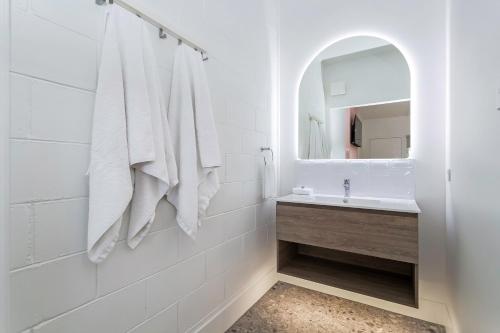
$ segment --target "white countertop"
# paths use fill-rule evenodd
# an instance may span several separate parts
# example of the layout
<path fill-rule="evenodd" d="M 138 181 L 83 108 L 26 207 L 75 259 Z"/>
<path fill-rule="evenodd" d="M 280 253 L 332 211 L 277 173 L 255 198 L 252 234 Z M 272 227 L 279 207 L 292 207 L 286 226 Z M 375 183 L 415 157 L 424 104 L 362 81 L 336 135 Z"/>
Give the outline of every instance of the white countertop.
<path fill-rule="evenodd" d="M 368 197 L 352 197 L 344 198 L 343 196 L 325 195 L 313 194 L 315 195 L 301 195 L 291 194 L 281 197 L 275 199 L 278 202 L 301 203 L 306 204 L 320 205 L 344 207 L 364 209 L 378 210 L 411 213 L 422 213 L 415 200 L 405 199 L 382 198 Z"/>

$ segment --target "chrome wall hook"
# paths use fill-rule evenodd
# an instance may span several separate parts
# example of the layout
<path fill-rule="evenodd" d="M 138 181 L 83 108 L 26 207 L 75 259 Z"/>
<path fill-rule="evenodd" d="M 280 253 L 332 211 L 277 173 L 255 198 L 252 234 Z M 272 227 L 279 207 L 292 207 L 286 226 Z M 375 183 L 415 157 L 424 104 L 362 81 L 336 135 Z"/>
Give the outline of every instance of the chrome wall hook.
<path fill-rule="evenodd" d="M 159 38 L 161 39 L 165 39 L 167 38 L 167 34 L 164 32 L 163 28 L 159 28 Z"/>
<path fill-rule="evenodd" d="M 267 147 L 261 147 L 260 150 L 262 152 L 266 151 L 270 151 L 271 153 L 272 161 L 274 161 L 274 153 L 272 149 L 273 148 Z"/>

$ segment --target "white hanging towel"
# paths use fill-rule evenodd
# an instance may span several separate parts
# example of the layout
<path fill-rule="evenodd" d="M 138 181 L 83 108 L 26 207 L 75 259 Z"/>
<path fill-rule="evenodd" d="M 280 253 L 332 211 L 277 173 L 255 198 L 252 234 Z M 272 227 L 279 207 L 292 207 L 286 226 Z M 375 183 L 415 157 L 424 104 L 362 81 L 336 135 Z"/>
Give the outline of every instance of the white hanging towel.
<path fill-rule="evenodd" d="M 194 238 L 198 230 L 200 218 L 204 216 L 210 200 L 217 191 L 219 187 L 217 174 L 215 168 L 221 165 L 220 155 L 208 88 L 205 71 L 202 66 L 200 54 L 188 47 L 181 45 L 177 48 L 174 64 L 170 101 L 168 115 L 178 170 L 179 184 L 169 192 L 167 199 L 177 208 L 176 218 L 179 225 L 190 237 Z"/>
<path fill-rule="evenodd" d="M 273 158 L 269 159 L 264 158 L 265 163 L 264 167 L 263 198 L 266 199 L 276 197 L 276 171 L 274 162 Z"/>
<path fill-rule="evenodd" d="M 89 169 L 90 179 L 88 250 L 90 261 L 97 262 L 103 261 L 113 248 L 117 240 L 124 212 L 131 201 L 128 241 L 130 247 L 135 248 L 147 233 L 153 221 L 156 207 L 159 201 L 177 181 L 175 161 L 164 106 L 159 96 L 159 81 L 156 71 L 156 65 L 150 40 L 146 38 L 145 22 L 119 6 L 112 6 L 107 16 L 106 34 L 104 41 L 94 115 L 92 141 L 91 164 Z M 135 174 L 134 185 L 132 179 Z"/>
<path fill-rule="evenodd" d="M 107 16 L 105 33 L 94 109 L 92 133 L 91 158 L 89 170 L 89 203 L 88 242 L 87 246 L 89 259 L 97 264 L 106 258 L 116 244 L 118 238 L 123 216 L 132 196 L 132 182 L 129 164 L 123 79 L 122 67 L 116 23 L 116 12 L 112 10 Z"/>
<path fill-rule="evenodd" d="M 315 119 L 310 118 L 310 127 L 309 146 L 308 159 L 323 159 L 328 157 L 328 149 L 326 145 L 326 141 L 319 122 Z"/>
<path fill-rule="evenodd" d="M 128 236 L 128 245 L 134 249 L 147 234 L 154 220 L 156 208 L 160 200 L 167 194 L 168 190 L 178 184 L 177 170 L 166 114 L 166 109 L 160 94 L 160 82 L 157 63 L 150 37 L 150 33 L 144 21 L 139 19 L 142 32 L 143 67 L 149 105 L 143 107 L 143 111 L 150 112 L 144 120 L 151 119 L 154 153 L 154 161 L 135 164 L 135 186 L 132 200 Z M 134 68 L 141 68 L 139 62 Z"/>
<path fill-rule="evenodd" d="M 219 188 L 219 179 L 216 169 L 222 165 L 220 152 L 217 132 L 215 124 L 208 82 L 203 62 L 200 53 L 191 48 L 184 47 L 188 58 L 188 65 L 190 72 L 194 106 L 194 112 L 196 136 L 199 161 L 198 178 L 198 209 L 200 218 L 205 216 L 211 198 L 215 195 Z"/>

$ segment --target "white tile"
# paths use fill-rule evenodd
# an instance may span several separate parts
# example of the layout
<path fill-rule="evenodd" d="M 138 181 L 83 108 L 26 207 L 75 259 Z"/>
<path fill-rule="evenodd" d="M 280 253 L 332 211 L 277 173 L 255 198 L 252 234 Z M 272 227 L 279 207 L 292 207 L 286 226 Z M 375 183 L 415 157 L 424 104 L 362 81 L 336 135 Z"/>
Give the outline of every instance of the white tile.
<path fill-rule="evenodd" d="M 28 0 L 13 0 L 12 2 L 11 0 L 11 5 L 20 10 L 26 11 L 28 8 Z"/>
<path fill-rule="evenodd" d="M 147 309 L 148 317 L 170 306 L 189 293 L 203 284 L 205 280 L 206 268 L 205 255 L 201 254 L 176 265 L 157 274 L 147 280 Z"/>
<path fill-rule="evenodd" d="M 240 103 L 239 107 L 240 117 L 240 122 L 241 120 L 240 126 L 243 128 L 251 130 L 255 130 L 256 128 L 256 113 L 255 109 L 252 105 L 242 102 L 244 103 Z"/>
<path fill-rule="evenodd" d="M 243 200 L 243 204 L 244 206 L 253 205 L 262 202 L 263 198 L 262 199 L 263 190 L 262 186 L 262 181 L 258 180 L 259 181 L 253 181 L 245 182 L 242 184 Z"/>
<path fill-rule="evenodd" d="M 226 100 L 227 108 L 226 118 L 226 122 L 229 126 L 237 128 L 241 128 L 243 121 L 242 116 L 243 114 L 241 101 L 239 96 L 229 95 Z"/>
<path fill-rule="evenodd" d="M 26 138 L 30 137 L 31 131 L 31 80 L 21 75 L 11 74 L 10 79 L 11 89 L 10 96 L 11 100 L 10 113 L 10 136 L 18 138 Z"/>
<path fill-rule="evenodd" d="M 230 298 L 237 293 L 248 286 L 267 273 L 275 264 L 275 258 L 273 250 L 271 246 L 272 243 L 268 241 L 267 232 L 266 228 L 259 228 L 252 232 L 245 234 L 243 241 L 243 254 L 238 263 L 230 268 L 225 274 L 225 292 L 226 298 Z"/>
<path fill-rule="evenodd" d="M 220 216 L 225 219 L 225 224 L 226 238 L 229 239 L 239 236 L 244 233 L 248 232 L 256 228 L 256 212 L 255 207 L 251 207 L 243 208 L 233 212 L 226 214 Z"/>
<path fill-rule="evenodd" d="M 211 249 L 207 253 L 207 276 L 209 279 L 224 272 L 231 267 L 236 264 L 241 257 L 242 253 L 242 238 L 238 237 L 231 240 Z"/>
<path fill-rule="evenodd" d="M 33 210 L 31 205 L 15 205 L 10 208 L 10 269 L 18 268 L 34 263 L 34 223 Z"/>
<path fill-rule="evenodd" d="M 257 162 L 262 160 L 260 156 L 258 157 L 254 155 L 248 155 L 244 154 L 246 155 L 241 155 L 242 167 L 242 180 L 245 181 L 256 180 L 259 178 L 260 174 L 261 167 L 260 163 Z"/>
<path fill-rule="evenodd" d="M 245 154 L 251 154 L 256 155 L 261 154 L 260 148 L 266 146 L 266 138 L 265 134 L 259 132 L 251 131 L 243 131 L 242 136 L 242 152 Z"/>
<path fill-rule="evenodd" d="M 274 223 L 276 211 L 275 208 L 275 201 L 271 200 L 267 200 L 262 203 L 256 206 L 256 216 L 257 228 L 269 226 L 267 225 Z"/>
<path fill-rule="evenodd" d="M 82 254 L 18 271 L 11 274 L 11 319 L 13 331 L 17 332 L 52 317 L 83 304 L 94 298 L 96 293 L 96 266 L 89 261 L 86 254 Z"/>
<path fill-rule="evenodd" d="M 90 143 L 92 117 L 94 104 L 94 93 L 37 80 L 33 80 L 32 89 L 31 137 L 38 139 Z"/>
<path fill-rule="evenodd" d="M 228 299 L 232 298 L 234 295 L 240 291 L 247 285 L 251 282 L 252 276 L 252 271 L 250 267 L 247 263 L 242 257 L 238 263 L 230 268 L 225 274 L 225 297 Z"/>
<path fill-rule="evenodd" d="M 244 235 L 243 242 L 243 251 L 246 256 L 251 259 L 247 264 L 248 266 L 253 267 L 262 261 L 262 259 L 268 249 L 268 232 L 267 228 L 260 228 Z"/>
<path fill-rule="evenodd" d="M 175 227 L 161 231 L 146 236 L 139 246 L 135 250 L 131 250 L 125 242 L 120 242 L 106 260 L 99 265 L 97 275 L 99 295 L 103 295 L 123 287 L 138 280 L 160 271 L 172 265 L 177 261 L 178 255 L 178 231 Z"/>
<path fill-rule="evenodd" d="M 219 214 L 240 208 L 242 205 L 242 184 L 238 182 L 233 183 L 227 183 L 221 184 L 220 188 L 216 195 L 212 199 L 208 208 L 208 216 Z"/>
<path fill-rule="evenodd" d="M 256 131 L 257 131 L 269 134 L 271 131 L 271 113 L 265 108 L 257 108 L 256 111 Z"/>
<path fill-rule="evenodd" d="M 127 333 L 172 333 L 177 332 L 177 305 L 174 305 L 169 308 L 159 313 L 145 322 L 141 324 Z"/>
<path fill-rule="evenodd" d="M 301 186 L 312 187 L 315 193 L 325 194 L 340 195 L 344 195 L 343 179 L 350 177 L 349 168 L 346 168 L 346 162 L 342 161 L 326 160 L 319 160 L 317 161 L 311 160 L 309 161 L 298 161 L 296 164 L 296 186 Z"/>
<path fill-rule="evenodd" d="M 88 195 L 88 178 L 86 174 L 89 162 L 89 145 L 23 141 L 11 140 L 11 202 L 16 203 L 37 200 L 45 200 L 78 197 L 84 197 Z"/>
<path fill-rule="evenodd" d="M 214 217 L 204 218 L 195 239 L 190 238 L 188 235 L 181 230 L 179 238 L 179 257 L 182 259 L 189 257 L 204 250 L 215 246 L 221 243 L 225 240 L 225 221 L 217 216 Z"/>
<path fill-rule="evenodd" d="M 224 280 L 220 277 L 208 282 L 188 296 L 179 302 L 179 331 L 183 333 L 200 321 L 203 317 L 207 315 L 219 305 L 221 304 L 224 299 Z"/>
<path fill-rule="evenodd" d="M 228 117 L 228 105 L 227 100 L 226 83 L 223 76 L 224 68 L 216 58 L 212 59 L 211 57 L 210 61 L 206 62 L 206 70 L 210 88 L 213 111 L 215 120 L 218 122 L 225 123 Z"/>
<path fill-rule="evenodd" d="M 246 181 L 251 180 L 256 180 L 259 176 L 259 168 L 256 157 L 254 155 L 236 154 L 226 154 L 226 162 L 225 166 L 226 176 L 226 182 Z"/>
<path fill-rule="evenodd" d="M 33 333 L 87 333 L 91 332 L 96 333 L 125 332 L 131 329 L 141 322 L 145 319 L 145 282 L 136 284 L 102 298 L 95 301 L 35 328 Z"/>
<path fill-rule="evenodd" d="M 218 125 L 217 128 L 220 147 L 222 153 L 242 153 L 242 134 L 241 130 L 233 126 L 225 125 Z"/>
<path fill-rule="evenodd" d="M 39 262 L 86 250 L 88 211 L 88 201 L 86 198 L 42 203 L 33 205 L 35 224 L 35 261 Z"/>
<path fill-rule="evenodd" d="M 31 14 L 13 8 L 11 20 L 11 69 L 16 72 L 46 79 L 52 81 L 90 90 L 95 89 L 97 73 L 97 42 L 93 40 Z"/>
<path fill-rule="evenodd" d="M 73 0 L 70 6 L 62 6 L 59 0 L 31 0 L 31 8 L 35 14 L 47 20 L 87 36 L 94 39 L 99 39 L 104 28 L 105 20 L 105 8 L 101 6 L 96 6 L 94 1 L 80 0 Z"/>
<path fill-rule="evenodd" d="M 242 162 L 241 155 L 239 154 L 226 154 L 225 159 L 225 180 L 228 182 L 242 181 Z"/>

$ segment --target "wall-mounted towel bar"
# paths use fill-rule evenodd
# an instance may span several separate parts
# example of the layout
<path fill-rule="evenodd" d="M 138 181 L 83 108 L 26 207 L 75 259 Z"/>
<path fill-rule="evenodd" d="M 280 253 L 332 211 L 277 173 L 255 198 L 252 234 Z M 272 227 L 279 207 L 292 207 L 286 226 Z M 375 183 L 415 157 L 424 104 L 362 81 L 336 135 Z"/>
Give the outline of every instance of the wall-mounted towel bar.
<path fill-rule="evenodd" d="M 272 149 L 273 148 L 267 147 L 261 147 L 260 150 L 262 152 L 266 151 L 270 151 L 271 153 L 272 159 L 274 162 L 274 153 Z"/>
<path fill-rule="evenodd" d="M 310 114 L 309 115 L 309 120 L 312 121 L 312 120 L 317 121 L 320 125 L 323 124 L 323 121 L 320 119 Z"/>
<path fill-rule="evenodd" d="M 169 28 L 165 26 L 160 23 L 139 10 L 130 5 L 124 1 L 120 0 L 96 0 L 96 5 L 114 4 L 118 5 L 140 17 L 144 20 L 148 22 L 159 29 L 159 38 L 163 39 L 167 38 L 167 34 L 177 39 L 186 45 L 200 52 L 203 60 L 205 61 L 208 60 L 207 51 L 197 45 L 186 38 L 178 34 Z"/>

